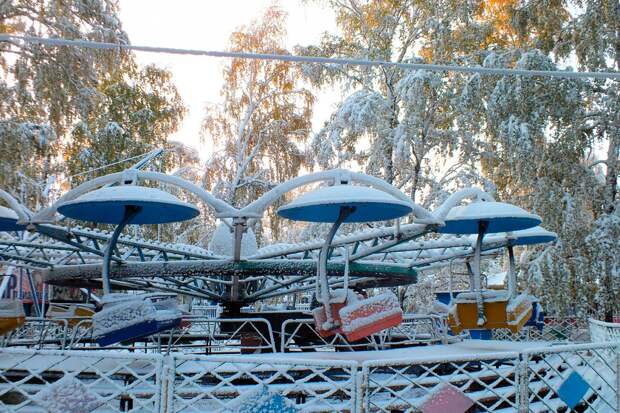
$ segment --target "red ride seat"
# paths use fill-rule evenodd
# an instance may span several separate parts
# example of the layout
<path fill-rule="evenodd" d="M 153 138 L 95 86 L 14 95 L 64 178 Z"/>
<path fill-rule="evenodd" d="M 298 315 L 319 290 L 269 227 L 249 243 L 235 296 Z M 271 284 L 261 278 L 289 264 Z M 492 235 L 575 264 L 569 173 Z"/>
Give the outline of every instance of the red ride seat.
<path fill-rule="evenodd" d="M 381 294 L 366 299 L 358 300 L 349 300 L 346 305 L 340 309 L 339 313 L 342 330 L 349 341 L 355 341 L 386 329 L 397 326 L 402 322 L 403 314 L 399 304 L 398 299 L 394 293 L 388 291 Z"/>

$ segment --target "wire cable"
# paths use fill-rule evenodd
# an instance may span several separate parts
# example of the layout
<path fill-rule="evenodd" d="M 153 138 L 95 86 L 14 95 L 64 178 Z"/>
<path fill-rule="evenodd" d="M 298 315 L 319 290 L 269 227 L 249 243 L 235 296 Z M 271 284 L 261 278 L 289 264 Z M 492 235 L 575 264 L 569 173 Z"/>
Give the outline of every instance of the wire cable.
<path fill-rule="evenodd" d="M 286 54 L 278 54 L 220 51 L 132 45 L 57 38 L 48 38 L 32 36 L 21 36 L 4 33 L 0 33 L 0 41 L 21 41 L 29 43 L 36 43 L 49 46 L 65 46 L 107 50 L 129 50 L 153 53 L 158 53 L 246 59 L 272 60 L 302 63 L 395 67 L 404 69 L 474 73 L 485 75 L 538 76 L 564 78 L 620 79 L 620 72 L 586 72 L 562 70 L 549 71 L 482 67 L 478 66 L 465 66 L 438 64 L 393 62 L 389 61 L 346 58 L 332 58 L 317 56 L 309 56 Z"/>

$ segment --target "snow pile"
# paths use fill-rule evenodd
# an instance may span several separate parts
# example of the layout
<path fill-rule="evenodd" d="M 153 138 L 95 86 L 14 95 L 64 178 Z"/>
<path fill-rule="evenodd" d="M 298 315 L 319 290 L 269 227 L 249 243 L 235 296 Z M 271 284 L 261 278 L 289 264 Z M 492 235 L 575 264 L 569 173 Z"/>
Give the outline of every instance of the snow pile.
<path fill-rule="evenodd" d="M 87 387 L 80 381 L 73 376 L 65 375 L 63 378 L 48 386 L 43 390 L 36 394 L 34 401 L 51 413 L 90 413 L 103 404 L 103 401 L 95 394 L 89 393 Z"/>
<path fill-rule="evenodd" d="M 208 245 L 208 250 L 217 255 L 224 256 L 232 256 L 234 249 L 234 234 L 225 223 L 219 223 Z M 258 250 L 258 247 L 256 237 L 252 229 L 248 228 L 245 233 L 243 233 L 241 244 L 241 256 L 250 256 L 256 254 Z"/>
<path fill-rule="evenodd" d="M 240 413 L 294 413 L 299 411 L 293 403 L 280 394 L 274 391 L 270 391 L 266 385 L 262 384 L 249 392 L 242 395 L 232 404 L 228 407 L 230 411 L 234 411 Z"/>
<path fill-rule="evenodd" d="M 366 299 L 351 303 L 344 307 L 340 311 L 340 316 L 342 323 L 342 328 L 345 333 L 350 333 L 360 329 L 374 324 L 381 321 L 382 319 L 403 313 L 395 294 L 389 291 Z"/>
<path fill-rule="evenodd" d="M 134 299 L 130 295 L 122 294 L 114 294 L 117 295 L 123 295 L 128 298 L 124 301 L 120 300 L 116 298 L 112 304 L 104 304 L 104 309 L 93 316 L 94 329 L 93 334 L 94 337 L 99 337 L 111 332 L 143 322 L 155 320 L 157 315 L 157 311 L 155 305 L 149 300 L 136 295 Z"/>
<path fill-rule="evenodd" d="M 507 312 L 512 312 L 516 311 L 518 307 L 522 305 L 527 303 L 531 308 L 531 302 L 535 300 L 535 297 L 532 296 L 527 294 L 520 294 L 512 300 L 510 302 L 507 306 L 506 309 Z"/>

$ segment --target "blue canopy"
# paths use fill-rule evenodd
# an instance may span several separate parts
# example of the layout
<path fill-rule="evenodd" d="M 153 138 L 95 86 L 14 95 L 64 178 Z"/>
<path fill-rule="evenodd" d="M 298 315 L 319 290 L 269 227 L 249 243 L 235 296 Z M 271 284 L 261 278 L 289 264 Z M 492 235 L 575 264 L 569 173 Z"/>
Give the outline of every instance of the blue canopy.
<path fill-rule="evenodd" d="M 479 230 L 479 222 L 487 222 L 486 233 L 508 232 L 522 230 L 536 226 L 541 223 L 541 218 L 537 215 L 529 213 L 521 208 L 510 204 L 499 202 L 473 202 L 467 205 L 455 207 L 450 210 L 445 220 L 445 226 L 439 228 L 438 232 L 442 233 L 465 234 L 477 234 Z"/>
<path fill-rule="evenodd" d="M 117 224 L 121 222 L 125 213 L 126 207 L 136 207 L 140 210 L 127 224 L 157 224 L 175 222 L 186 220 L 196 217 L 199 213 L 198 208 L 191 204 L 183 202 L 169 193 L 153 188 L 129 185 L 101 188 L 83 195 L 74 200 L 66 202 L 58 207 L 58 212 L 68 217 L 80 220 L 111 224 Z"/>
<path fill-rule="evenodd" d="M 0 207 L 0 231 L 22 231 L 27 227 L 24 225 L 17 224 L 18 220 L 18 216 L 16 212 L 11 209 L 1 206 Z"/>
<path fill-rule="evenodd" d="M 524 230 L 518 231 L 513 232 L 510 240 L 509 241 L 509 245 L 513 246 L 517 246 L 539 244 L 551 242 L 558 238 L 554 232 L 548 231 L 539 226 L 538 226 Z"/>
<path fill-rule="evenodd" d="M 337 222 L 342 207 L 352 207 L 353 211 L 346 218 L 343 222 L 365 222 L 395 219 L 411 213 L 413 209 L 410 202 L 398 199 L 391 195 L 382 191 L 368 187 L 348 185 L 334 185 L 336 186 L 323 187 L 303 195 L 292 202 L 278 209 L 277 213 L 281 216 L 293 220 L 315 222 Z"/>

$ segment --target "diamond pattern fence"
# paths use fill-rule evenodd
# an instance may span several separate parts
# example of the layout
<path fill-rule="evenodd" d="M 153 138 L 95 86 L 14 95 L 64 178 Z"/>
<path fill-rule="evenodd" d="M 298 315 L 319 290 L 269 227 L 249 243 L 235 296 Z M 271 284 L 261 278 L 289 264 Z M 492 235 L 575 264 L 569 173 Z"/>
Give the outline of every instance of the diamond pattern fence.
<path fill-rule="evenodd" d="M 528 397 L 522 400 L 522 411 L 538 412 L 545 411 L 573 411 L 580 412 L 584 411 L 601 413 L 620 411 L 620 397 L 618 393 L 618 368 L 620 360 L 616 351 L 618 342 L 611 344 L 589 344 L 561 346 L 529 351 L 522 355 L 524 361 L 527 368 L 525 379 L 528 385 Z"/>
<path fill-rule="evenodd" d="M 506 353 L 478 355 L 464 357 L 440 357 L 436 359 L 414 360 L 409 359 L 373 361 L 364 362 L 362 369 L 362 406 L 364 412 L 375 412 L 412 411 L 433 412 L 438 411 L 462 413 L 472 408 L 478 412 L 491 412 L 501 410 L 514 411 L 518 408 L 519 374 L 519 353 Z"/>
<path fill-rule="evenodd" d="M 541 330 L 532 326 L 528 326 L 524 328 L 518 333 L 513 333 L 507 329 L 497 329 L 492 331 L 492 335 L 493 339 L 498 340 L 519 341 L 517 342 L 528 341 L 565 342 L 569 342 L 573 343 L 590 341 L 590 331 L 588 327 L 588 321 L 584 319 L 564 317 L 546 317 L 544 326 Z"/>
<path fill-rule="evenodd" d="M 122 354 L 99 351 L 92 352 L 47 350 L 36 351 L 24 349 L 2 349 L 0 356 L 0 411 L 8 413 L 19 412 L 50 412 L 54 413 L 67 412 L 75 413 L 90 412 L 121 412 L 129 410 L 139 412 L 159 412 L 161 406 L 163 357 L 159 355 Z"/>
<path fill-rule="evenodd" d="M 220 355 L 202 356 L 176 353 L 171 355 L 126 353 L 93 350 L 83 351 L 36 350 L 16 348 L 0 349 L 0 412 L 96 413 L 129 411 L 166 413 L 272 411 L 282 412 L 454 412 L 579 412 L 604 413 L 620 411 L 620 397 L 618 393 L 618 368 L 620 360 L 616 343 L 547 346 L 519 353 L 513 352 L 450 355 L 445 346 L 439 347 L 435 358 L 377 359 L 363 362 L 321 359 L 326 353 L 318 353 L 303 359 L 293 354 L 263 355 Z M 364 361 L 368 354 L 353 358 Z"/>
<path fill-rule="evenodd" d="M 287 403 L 304 412 L 355 412 L 357 366 L 356 362 L 331 360 L 285 359 L 278 361 L 272 357 L 263 359 L 259 358 L 206 356 L 199 357 L 185 356 L 173 356 L 168 394 L 169 411 L 174 413 L 205 412 L 231 412 L 240 411 L 242 406 L 250 404 L 267 388 L 275 395 L 285 399 Z"/>
<path fill-rule="evenodd" d="M 613 342 L 620 341 L 620 323 L 614 323 L 606 322 L 594 319 L 589 319 L 589 328 L 592 342 Z"/>

